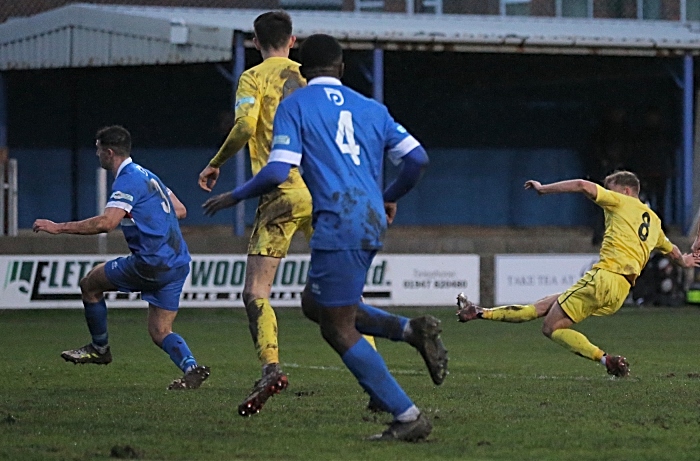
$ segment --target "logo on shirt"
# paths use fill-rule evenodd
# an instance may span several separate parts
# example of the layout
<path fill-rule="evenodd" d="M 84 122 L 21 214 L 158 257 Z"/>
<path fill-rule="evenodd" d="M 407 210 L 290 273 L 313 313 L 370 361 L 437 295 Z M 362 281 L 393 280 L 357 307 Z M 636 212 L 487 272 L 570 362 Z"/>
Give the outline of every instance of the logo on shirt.
<path fill-rule="evenodd" d="M 397 129 L 398 132 L 403 134 L 407 133 L 407 130 L 401 125 L 397 125 L 396 129 Z"/>
<path fill-rule="evenodd" d="M 254 97 L 245 97 L 236 101 L 235 105 L 235 109 L 238 109 L 240 105 L 247 104 L 254 104 L 255 100 Z"/>
<path fill-rule="evenodd" d="M 133 202 L 134 199 L 132 195 L 118 191 L 116 191 L 111 194 L 110 199 L 121 200 L 119 199 L 126 200 L 132 202 Z"/>
<path fill-rule="evenodd" d="M 329 100 L 335 104 L 335 105 L 340 106 L 344 104 L 344 98 L 342 94 L 339 90 L 332 88 L 324 88 L 324 89 Z"/>
<path fill-rule="evenodd" d="M 276 135 L 278 136 L 274 136 L 273 140 L 272 145 L 289 145 L 290 143 L 290 137 L 286 135 Z"/>

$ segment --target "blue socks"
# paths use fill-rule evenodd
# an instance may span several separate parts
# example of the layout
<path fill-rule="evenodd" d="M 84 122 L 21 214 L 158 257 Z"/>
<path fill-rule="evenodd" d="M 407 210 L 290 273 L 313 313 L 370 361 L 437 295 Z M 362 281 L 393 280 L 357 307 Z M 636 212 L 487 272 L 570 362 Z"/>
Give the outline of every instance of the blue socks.
<path fill-rule="evenodd" d="M 356 318 L 356 327 L 359 332 L 366 335 L 384 338 L 394 341 L 399 341 L 403 340 L 403 334 L 405 329 L 409 322 L 408 318 L 390 314 L 387 312 L 364 303 L 360 302 L 358 305 L 358 315 Z"/>
<path fill-rule="evenodd" d="M 365 339 L 361 338 L 358 342 L 345 352 L 341 358 L 347 367 L 357 379 L 360 384 L 373 398 L 377 400 L 396 417 L 412 407 L 413 403 L 394 378 L 389 372 L 382 358 Z"/>
<path fill-rule="evenodd" d="M 191 368 L 196 366 L 197 364 L 191 352 L 184 339 L 176 333 L 171 333 L 164 338 L 161 347 L 170 357 L 174 364 L 184 372 L 186 372 Z"/>
<path fill-rule="evenodd" d="M 107 306 L 103 297 L 101 300 L 95 303 L 89 303 L 83 300 L 84 309 L 84 313 L 88 328 L 92 337 L 92 343 L 97 346 L 102 347 L 106 347 L 108 344 L 107 317 Z"/>
<path fill-rule="evenodd" d="M 83 300 L 85 318 L 92 338 L 92 343 L 99 348 L 105 348 L 108 344 L 107 317 L 107 306 L 103 297 L 101 300 L 95 303 L 89 303 Z M 196 361 L 186 343 L 182 337 L 175 333 L 171 333 L 164 338 L 161 348 L 171 357 L 169 358 L 184 372 L 197 365 Z"/>

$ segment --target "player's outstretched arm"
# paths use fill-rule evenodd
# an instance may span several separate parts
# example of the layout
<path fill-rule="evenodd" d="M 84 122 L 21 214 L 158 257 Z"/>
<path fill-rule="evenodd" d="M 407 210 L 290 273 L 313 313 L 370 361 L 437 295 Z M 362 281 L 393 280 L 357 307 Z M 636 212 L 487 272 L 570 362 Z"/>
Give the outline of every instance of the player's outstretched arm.
<path fill-rule="evenodd" d="M 202 205 L 203 211 L 206 216 L 214 216 L 218 211 L 235 206 L 241 200 L 237 200 L 233 197 L 232 192 L 226 192 L 210 198 Z"/>
<path fill-rule="evenodd" d="M 198 184 L 203 190 L 210 192 L 215 185 L 220 175 L 220 167 L 229 159 L 242 149 L 255 132 L 255 119 L 251 117 L 242 117 L 237 120 L 223 144 L 215 156 L 210 161 L 208 165 L 199 173 Z"/>
<path fill-rule="evenodd" d="M 209 199 L 202 205 L 205 215 L 212 216 L 217 212 L 223 209 L 231 207 L 246 199 L 262 195 L 273 191 L 276 187 L 287 179 L 292 165 L 288 163 L 276 161 L 272 161 L 263 167 L 259 173 L 242 185 L 232 191 L 218 195 Z"/>
<path fill-rule="evenodd" d="M 46 232 L 52 234 L 69 234 L 92 235 L 111 231 L 117 227 L 121 220 L 126 215 L 126 211 L 120 208 L 107 207 L 103 215 L 93 217 L 82 221 L 78 221 L 59 223 L 44 219 L 38 219 L 33 223 L 33 232 Z"/>
<path fill-rule="evenodd" d="M 700 226 L 699 224 L 697 233 L 694 241 L 692 245 L 691 246 L 691 252 L 694 253 L 700 253 Z"/>
<path fill-rule="evenodd" d="M 677 246 L 673 244 L 673 249 L 668 255 L 674 263 L 682 267 L 687 268 L 696 267 L 700 267 L 700 253 L 691 253 L 683 254 Z"/>
<path fill-rule="evenodd" d="M 575 179 L 573 180 L 568 180 L 547 184 L 542 184 L 538 181 L 534 180 L 529 180 L 525 182 L 524 187 L 526 189 L 534 189 L 539 195 L 559 193 L 582 193 L 592 200 L 595 200 L 597 196 L 597 187 L 595 183 L 581 179 Z"/>

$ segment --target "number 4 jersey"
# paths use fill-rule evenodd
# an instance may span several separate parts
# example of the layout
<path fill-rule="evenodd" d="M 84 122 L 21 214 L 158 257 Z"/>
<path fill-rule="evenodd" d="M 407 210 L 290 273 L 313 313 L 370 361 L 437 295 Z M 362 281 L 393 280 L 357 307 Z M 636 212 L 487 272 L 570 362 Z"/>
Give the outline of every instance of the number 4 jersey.
<path fill-rule="evenodd" d="M 311 193 L 313 205 L 314 233 L 310 242 L 311 248 L 324 250 L 381 249 L 386 220 L 381 187 L 384 153 L 388 154 L 395 163 L 401 162 L 401 158 L 419 145 L 418 141 L 393 119 L 385 106 L 342 85 L 338 78 L 320 77 L 310 81 L 307 87 L 298 90 L 280 103 L 274 120 L 272 150 L 269 161 L 279 161 L 298 166 Z"/>
<path fill-rule="evenodd" d="M 190 262 L 190 257 L 187 246 L 181 234 L 177 218 L 167 189 L 156 175 L 127 158 L 119 167 L 106 208 L 112 207 L 123 209 L 127 214 L 120 225 L 130 250 L 139 261 L 153 268 L 165 270 L 181 266 Z"/>
<path fill-rule="evenodd" d="M 608 270 L 618 274 L 638 276 L 648 261 L 651 251 L 658 248 L 662 253 L 667 254 L 673 250 L 673 245 L 666 237 L 661 227 L 661 222 L 657 215 L 646 205 L 637 198 L 622 194 L 597 186 L 597 196 L 595 202 L 605 210 L 605 231 L 600 254 L 600 261 L 592 267 Z"/>

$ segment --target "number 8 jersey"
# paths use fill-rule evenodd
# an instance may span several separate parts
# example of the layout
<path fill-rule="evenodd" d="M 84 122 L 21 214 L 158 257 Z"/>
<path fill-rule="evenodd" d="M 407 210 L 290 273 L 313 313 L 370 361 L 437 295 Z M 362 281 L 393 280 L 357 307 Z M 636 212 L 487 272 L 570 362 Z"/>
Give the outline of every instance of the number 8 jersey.
<path fill-rule="evenodd" d="M 269 161 L 279 161 L 298 166 L 312 196 L 314 233 L 310 242 L 312 248 L 325 250 L 380 249 L 387 224 L 381 187 L 383 160 L 385 153 L 397 164 L 401 158 L 419 145 L 418 141 L 393 119 L 385 106 L 342 85 L 339 80 L 331 77 L 319 77 L 310 81 L 307 87 L 298 90 L 281 102 L 274 119 L 272 149 Z"/>
<path fill-rule="evenodd" d="M 608 190 L 598 185 L 596 203 L 604 209 L 605 215 L 605 230 L 600 255 L 600 261 L 592 267 L 608 270 L 610 272 L 637 277 L 649 259 L 651 251 L 658 248 L 662 253 L 667 254 L 673 250 L 673 245 L 666 237 L 661 227 L 661 221 L 651 209 L 637 198 L 629 196 Z"/>
<path fill-rule="evenodd" d="M 120 224 L 129 248 L 137 260 L 153 268 L 165 270 L 181 266 L 190 262 L 190 257 L 187 246 L 181 234 L 177 218 L 167 189 L 158 177 L 148 170 L 134 163 L 129 156 L 119 167 L 106 208 L 112 207 L 123 209 L 127 214 Z"/>

